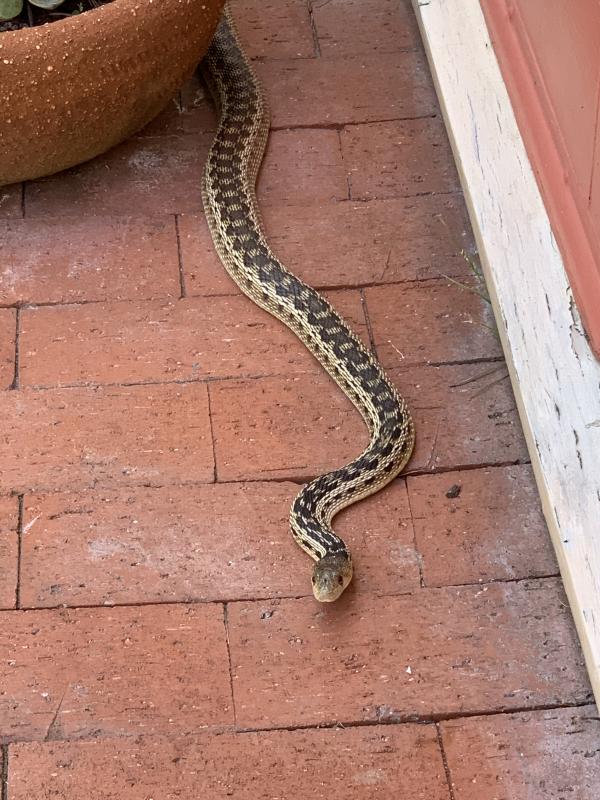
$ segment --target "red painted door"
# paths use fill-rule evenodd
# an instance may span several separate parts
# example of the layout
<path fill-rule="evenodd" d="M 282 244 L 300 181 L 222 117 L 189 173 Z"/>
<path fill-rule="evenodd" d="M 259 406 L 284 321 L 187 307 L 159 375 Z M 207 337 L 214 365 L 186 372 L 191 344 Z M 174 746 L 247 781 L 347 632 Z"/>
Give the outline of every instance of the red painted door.
<path fill-rule="evenodd" d="M 598 135 L 598 117 L 600 77 L 600 0 L 480 0 L 515 111 L 565 262 L 586 330 L 596 354 L 600 355 L 600 141 Z"/>

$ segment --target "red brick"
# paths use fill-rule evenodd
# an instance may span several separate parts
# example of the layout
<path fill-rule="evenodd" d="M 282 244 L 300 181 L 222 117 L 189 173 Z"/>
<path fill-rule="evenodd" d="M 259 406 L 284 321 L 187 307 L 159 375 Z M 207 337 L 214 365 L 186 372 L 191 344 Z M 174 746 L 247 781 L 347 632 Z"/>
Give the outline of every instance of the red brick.
<path fill-rule="evenodd" d="M 4 303 L 58 303 L 107 299 L 179 296 L 180 288 L 176 231 L 173 218 L 145 219 L 122 219 L 99 217 L 79 218 L 68 214 L 59 220 L 30 219 L 0 222 L 3 262 L 0 274 L 0 291 Z"/>
<path fill-rule="evenodd" d="M 18 569 L 18 536 L 17 532 L 18 520 L 18 501 L 16 497 L 0 497 L 0 608 L 13 608 L 15 605 Z"/>
<path fill-rule="evenodd" d="M 57 800 L 73 800 L 84 797 L 93 800 L 189 799 L 201 796 L 216 800 L 233 796 L 242 800 L 267 800 L 289 796 L 293 779 L 293 797 L 336 800 L 368 797 L 374 800 L 388 800 L 393 797 L 421 800 L 449 800 L 444 770 L 433 726 L 406 725 L 395 727 L 378 726 L 366 729 L 306 730 L 175 737 L 141 737 L 135 740 L 32 743 L 11 746 L 9 750 L 9 791 L 11 800 L 51 797 Z"/>
<path fill-rule="evenodd" d="M 105 155 L 53 178 L 48 178 L 28 184 L 26 204 L 28 217 L 72 215 L 74 208 L 80 214 L 132 214 L 157 215 L 202 212 L 200 189 L 201 177 L 212 136 L 212 132 L 192 135 L 134 138 Z M 269 146 L 259 184 L 260 204 L 319 202 L 333 198 L 346 198 L 348 190 L 337 131 L 321 130 L 301 130 L 297 131 L 276 131 L 270 135 Z"/>
<path fill-rule="evenodd" d="M 448 194 L 443 197 L 423 197 L 362 203 L 344 202 L 297 207 L 277 206 L 265 209 L 264 219 L 267 235 L 275 250 L 285 263 L 303 279 L 315 286 L 376 284 L 436 277 L 441 274 L 466 276 L 469 267 L 460 251 L 472 249 L 470 228 L 462 198 Z"/>
<path fill-rule="evenodd" d="M 184 277 L 187 294 L 202 295 L 225 295 L 238 294 L 239 290 L 234 282 L 228 275 L 216 253 L 204 215 L 183 215 L 178 218 L 179 237 Z"/>
<path fill-rule="evenodd" d="M 276 377 L 245 381 L 232 381 L 215 383 L 209 386 L 218 478 L 222 480 L 268 479 L 289 477 L 304 478 L 325 470 L 335 468 L 359 453 L 368 442 L 367 432 L 350 403 L 325 375 L 317 374 L 309 376 Z"/>
<path fill-rule="evenodd" d="M 331 59 L 275 60 L 254 64 L 266 88 L 274 127 L 287 127 L 368 122 L 385 119 L 422 116 L 436 113 L 437 103 L 425 57 L 420 51 L 405 51 L 392 54 L 373 55 L 369 54 L 348 58 Z"/>
<path fill-rule="evenodd" d="M 334 606 L 323 606 L 310 599 L 231 604 L 228 618 L 237 724 L 252 727 L 368 721 L 401 721 L 417 717 L 478 712 L 546 704 L 575 703 L 590 700 L 591 692 L 575 631 L 559 580 L 520 582 L 485 586 L 420 590 L 413 594 L 382 598 L 348 593 Z"/>
<path fill-rule="evenodd" d="M 50 216 L 55 217 L 68 217 L 97 214 L 130 216 L 132 212 L 145 216 L 202 211 L 200 188 L 201 175 L 212 135 L 191 136 L 135 137 L 94 160 L 55 176 L 28 183 L 26 194 L 26 213 L 28 217 Z"/>
<path fill-rule="evenodd" d="M 438 193 L 457 191 L 460 187 L 459 181 L 441 115 L 433 118 L 374 123 L 346 127 L 341 134 L 343 156 L 349 178 L 352 199 L 366 199 L 404 196 L 434 192 Z"/>
<path fill-rule="evenodd" d="M 491 305 L 472 291 L 444 280 L 410 285 L 382 286 L 365 290 L 365 297 L 377 352 L 382 363 L 387 369 L 417 363 L 462 362 L 500 357 L 502 353 Z"/>
<path fill-rule="evenodd" d="M 424 580 L 430 586 L 513 579 L 557 573 L 558 569 L 548 532 L 543 517 L 531 467 L 526 464 L 499 468 L 472 470 L 409 478 L 408 485 L 418 549 L 421 555 Z M 456 497 L 448 497 L 446 492 L 457 485 L 461 493 Z"/>
<path fill-rule="evenodd" d="M 316 0 L 312 5 L 317 35 L 322 57 L 339 56 L 355 56 L 360 54 L 383 53 L 397 53 L 399 49 L 416 48 L 421 46 L 417 24 L 409 2 L 405 0 L 373 0 L 369 2 L 362 0 Z"/>
<path fill-rule="evenodd" d="M 0 309 L 0 390 L 8 388 L 13 383 L 15 370 L 16 313 L 14 309 Z"/>
<path fill-rule="evenodd" d="M 206 385 L 192 383 L 183 385 L 136 386 L 121 388 L 6 392 L 0 395 L 0 416 L 11 421 L 0 442 L 0 462 L 3 466 L 0 491 L 23 491 L 31 489 L 75 489 L 98 485 L 159 485 L 212 480 L 213 464 Z"/>
<path fill-rule="evenodd" d="M 288 267 L 309 284 L 318 287 L 390 283 L 436 277 L 442 274 L 464 278 L 470 275 L 469 266 L 461 251 L 471 251 L 473 246 L 469 223 L 462 198 L 458 195 L 430 196 L 356 203 L 348 202 L 322 203 L 303 206 L 272 205 L 264 208 L 263 217 L 267 235 L 273 249 Z M 179 219 L 180 238 L 187 293 L 207 295 L 236 293 L 237 289 L 229 278 L 215 253 L 203 215 L 186 215 Z"/>
<path fill-rule="evenodd" d="M 238 380 L 210 384 L 211 405 L 218 474 L 221 480 L 264 479 L 311 476 L 339 466 L 357 455 L 368 440 L 367 433 L 358 414 L 336 386 L 324 375 L 273 377 L 248 381 Z M 418 367 L 392 372 L 393 379 L 412 407 L 417 433 L 417 446 L 409 466 L 411 470 L 425 470 L 528 459 L 508 379 L 489 386 L 494 376 L 484 377 L 490 369 L 489 363 L 442 367 Z"/>
<path fill-rule="evenodd" d="M 506 368 L 503 364 L 483 364 L 457 366 L 414 368 L 392 372 L 395 382 L 408 399 L 414 415 L 417 434 L 415 451 L 409 466 L 412 471 L 529 460 L 528 454 Z"/>
<path fill-rule="evenodd" d="M 441 728 L 456 800 L 510 800 L 520 798 L 551 800 L 594 800 L 600 795 L 600 726 L 597 709 L 592 705 L 584 707 L 547 710 L 517 714 L 453 720 L 442 723 Z"/>
<path fill-rule="evenodd" d="M 19 183 L 6 186 L 0 186 L 0 219 L 15 218 L 20 218 L 22 215 L 22 199 L 23 185 Z"/>
<path fill-rule="evenodd" d="M 216 111 L 209 93 L 197 71 L 182 87 L 180 94 L 181 112 L 179 116 L 185 133 L 205 133 L 214 134 L 216 127 Z"/>
<path fill-rule="evenodd" d="M 298 338 L 281 323 L 244 296 L 211 299 L 195 298 L 166 303 L 158 302 L 95 304 L 43 307 L 24 311 L 22 318 L 20 345 L 21 385 L 41 386 L 140 382 L 157 380 L 191 380 L 202 378 L 251 376 L 279 373 L 291 374 L 318 371 L 318 364 Z M 330 299 L 352 327 L 367 341 L 368 337 L 359 292 L 350 290 L 330 293 Z"/>
<path fill-rule="evenodd" d="M 245 50 L 250 58 L 305 58 L 314 57 L 314 43 L 308 7 L 306 0 L 236 0 L 231 4 L 237 28 Z"/>
<path fill-rule="evenodd" d="M 442 273 L 453 276 L 467 275 L 468 265 L 460 251 L 472 249 L 470 227 L 462 199 L 456 196 L 449 195 L 444 197 L 424 197 L 361 203 L 345 202 L 298 207 L 276 206 L 265 209 L 264 218 L 267 234 L 275 250 L 300 277 L 315 286 L 376 284 L 436 277 Z"/>
<path fill-rule="evenodd" d="M 289 535 L 289 508 L 300 487 L 294 483 L 239 484 L 58 494 L 25 497 L 23 549 L 21 561 L 21 605 L 27 607 L 241 599 L 260 597 L 311 595 L 311 563 Z M 356 591 L 386 593 L 405 591 L 420 584 L 405 484 L 399 480 L 376 500 L 371 499 L 342 514 L 335 527 L 354 552 Z"/>
<path fill-rule="evenodd" d="M 233 721 L 229 684 L 228 663 L 222 607 L 208 605 L 193 607 L 165 605 L 133 608 L 26 611 L 1 613 L 2 658 L 0 669 L 4 709 L 0 719 L 0 739 L 6 741 L 30 739 L 57 739 L 104 735 L 179 732 L 196 732 L 207 726 L 228 724 Z"/>
<path fill-rule="evenodd" d="M 182 134 L 185 129 L 184 119 L 186 115 L 187 109 L 182 106 L 181 99 L 181 92 L 178 92 L 175 96 L 171 98 L 160 113 L 140 131 L 136 135 L 143 138 L 148 137 L 174 135 Z"/>
<path fill-rule="evenodd" d="M 303 205 L 332 200 L 342 200 L 348 198 L 348 187 L 345 169 L 343 165 L 338 132 L 334 130 L 316 130 L 303 129 L 287 131 L 275 131 L 271 133 L 264 163 L 258 182 L 258 198 L 262 208 L 271 205 Z"/>

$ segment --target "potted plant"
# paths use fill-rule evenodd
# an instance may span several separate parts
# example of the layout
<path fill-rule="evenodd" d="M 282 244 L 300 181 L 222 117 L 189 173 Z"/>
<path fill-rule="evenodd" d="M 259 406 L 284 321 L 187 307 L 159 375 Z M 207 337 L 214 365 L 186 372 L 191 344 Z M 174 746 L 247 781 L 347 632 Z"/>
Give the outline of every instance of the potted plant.
<path fill-rule="evenodd" d="M 0 119 L 0 185 L 47 175 L 85 161 L 107 150 L 146 125 L 166 104 L 204 55 L 216 27 L 225 0 L 0 0 L 0 89 L 2 112 Z"/>

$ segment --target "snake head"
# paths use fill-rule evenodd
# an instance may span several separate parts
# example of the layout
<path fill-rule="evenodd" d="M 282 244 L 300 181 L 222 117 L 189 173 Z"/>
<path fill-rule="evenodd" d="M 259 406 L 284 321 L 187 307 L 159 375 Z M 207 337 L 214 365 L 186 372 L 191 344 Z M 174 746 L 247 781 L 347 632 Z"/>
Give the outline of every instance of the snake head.
<path fill-rule="evenodd" d="M 340 596 L 351 581 L 353 572 L 351 559 L 347 553 L 328 554 L 320 559 L 315 565 L 312 578 L 313 593 L 318 602 L 333 602 Z"/>

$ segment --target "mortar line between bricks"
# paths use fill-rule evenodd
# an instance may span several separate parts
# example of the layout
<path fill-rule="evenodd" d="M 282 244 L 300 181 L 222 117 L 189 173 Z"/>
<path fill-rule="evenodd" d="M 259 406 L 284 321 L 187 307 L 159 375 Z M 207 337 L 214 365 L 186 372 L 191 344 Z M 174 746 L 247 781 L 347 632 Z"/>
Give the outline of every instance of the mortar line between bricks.
<path fill-rule="evenodd" d="M 186 294 L 185 298 L 168 294 L 151 297 L 126 297 L 95 299 L 83 299 L 68 301 L 20 301 L 4 304 L 0 303 L 0 309 L 8 309 L 35 310 L 39 308 L 72 307 L 105 304 L 143 303 L 176 302 L 183 299 L 213 299 L 237 297 L 244 297 L 243 293 L 232 286 L 232 291 L 209 294 L 196 293 Z M 314 288 L 321 292 L 330 291 L 357 291 L 361 289 L 378 288 L 389 286 L 404 286 L 415 289 L 433 282 L 448 284 L 448 280 L 442 273 L 421 278 L 408 278 L 385 281 L 367 281 L 355 283 L 327 284 L 313 283 Z M 370 200 L 343 200 L 339 203 L 374 202 Z M 459 253 L 444 254 L 446 258 L 459 257 Z"/>
<path fill-rule="evenodd" d="M 36 384 L 23 387 L 35 393 L 82 389 L 102 389 L 129 388 L 139 386 L 208 385 L 221 382 L 248 381 L 275 379 L 288 379 L 322 374 L 317 362 L 313 367 L 297 372 L 283 372 L 214 376 L 209 376 L 198 378 L 183 378 L 166 380 L 154 379 L 102 383 L 94 381 L 71 383 L 49 384 Z M 495 357 L 477 358 L 469 360 L 455 360 L 435 362 L 419 361 L 407 361 L 400 367 L 385 367 L 386 372 L 392 373 L 410 368 L 427 368 L 473 366 L 480 364 L 497 363 L 503 361 L 503 356 Z M 373 332 L 369 331 L 370 345 L 372 350 L 376 352 L 372 337 Z M 416 408 L 426 408 L 414 404 Z"/>
<path fill-rule="evenodd" d="M 297 123 L 285 125 L 279 125 L 275 124 L 270 127 L 270 132 L 284 131 L 307 130 L 335 130 L 342 131 L 347 128 L 375 125 L 388 123 L 418 121 L 438 118 L 437 111 L 424 114 L 396 116 L 397 117 L 382 117 L 374 119 L 364 120 L 345 120 L 340 122 L 308 123 Z"/>
<path fill-rule="evenodd" d="M 497 468 L 531 464 L 530 458 L 520 459 L 497 461 L 479 462 L 475 464 L 457 464 L 438 466 L 430 469 L 418 468 L 411 470 L 409 469 L 402 473 L 404 477 L 409 478 L 443 474 L 460 471 L 468 471 L 480 469 Z"/>
<path fill-rule="evenodd" d="M 344 155 L 344 149 L 342 139 L 342 135 L 343 127 L 336 128 L 337 132 L 338 147 L 340 163 L 346 174 L 346 189 L 347 195 L 345 199 L 346 202 L 351 201 L 352 197 L 352 191 L 351 170 L 346 167 Z"/>
<path fill-rule="evenodd" d="M 462 188 L 460 188 L 444 191 L 433 191 L 411 192 L 407 194 L 403 194 L 382 196 L 364 197 L 356 196 L 349 199 L 351 200 L 342 200 L 337 202 L 343 202 L 362 203 L 366 204 L 374 201 L 397 200 L 407 200 L 424 197 L 442 197 L 463 196 Z M 288 207 L 293 208 L 299 205 L 310 205 L 308 204 L 289 204 Z"/>
<path fill-rule="evenodd" d="M 232 664 L 230 640 L 228 613 L 228 602 L 223 602 L 223 619 L 228 660 L 229 678 L 232 708 L 233 714 L 234 726 L 237 727 L 237 714 L 235 701 L 233 675 Z"/>
<path fill-rule="evenodd" d="M 368 57 L 368 53 L 360 53 L 354 54 L 346 53 L 338 54 L 340 53 L 322 56 L 321 52 L 317 53 L 313 53 L 313 55 L 265 55 L 259 54 L 250 56 L 250 61 L 254 64 L 265 64 L 286 62 L 290 62 L 295 65 L 304 62 L 316 61 L 321 58 L 327 62 L 339 62 L 359 59 L 362 57 Z M 394 49 L 387 49 L 377 50 L 377 56 L 392 56 L 400 54 L 419 53 L 423 53 L 423 48 L 420 42 L 411 46 L 407 45 L 401 46 Z M 319 42 L 319 52 L 320 50 L 320 40 Z M 162 134 L 154 134 L 158 136 Z"/>
<path fill-rule="evenodd" d="M 294 66 L 301 65 L 305 62 L 313 62 L 321 60 L 326 63 L 340 63 L 360 60 L 371 57 L 371 53 L 366 52 L 350 53 L 333 53 L 329 55 L 323 55 L 320 46 L 320 40 L 317 33 L 317 40 L 319 52 L 312 55 L 284 55 L 280 56 L 272 55 L 253 55 L 249 58 L 252 64 L 290 63 Z M 383 49 L 377 51 L 377 56 L 389 57 L 393 56 L 413 54 L 423 54 L 423 50 L 420 44 L 399 46 L 395 49 Z"/>
<path fill-rule="evenodd" d="M 207 382 L 206 386 L 207 402 L 211 440 L 213 463 L 213 484 L 219 483 L 218 478 L 217 465 L 216 452 L 215 435 L 212 415 L 211 394 L 210 386 Z"/>
<path fill-rule="evenodd" d="M 283 124 L 272 124 L 269 129 L 271 132 L 304 130 L 342 130 L 346 128 L 400 122 L 418 121 L 438 118 L 438 112 L 432 111 L 428 113 L 409 115 L 405 115 L 390 117 L 381 117 L 365 120 L 356 120 L 348 119 L 343 121 L 319 122 Z M 153 140 L 188 139 L 199 134 L 207 135 L 214 131 L 206 129 L 201 131 L 186 131 L 175 134 L 158 133 L 141 136 L 139 134 L 136 138 L 142 141 Z M 296 60 L 307 62 L 316 61 L 318 57 L 304 57 Z M 252 59 L 261 63 L 268 63 L 282 59 Z"/>
<path fill-rule="evenodd" d="M 18 390 L 20 387 L 20 340 L 21 314 L 21 307 L 17 305 L 15 312 L 15 335 L 14 346 L 15 350 L 13 372 L 13 380 L 9 388 L 11 390 Z"/>
<path fill-rule="evenodd" d="M 439 583 L 430 583 L 424 582 L 422 588 L 425 589 L 442 589 L 446 588 L 450 589 L 454 588 L 458 589 L 463 588 L 486 587 L 493 586 L 499 584 L 517 584 L 534 580 L 547 580 L 561 578 L 561 573 L 559 571 L 550 573 L 534 574 L 530 574 L 526 576 L 514 577 L 495 578 L 491 577 L 481 581 L 443 584 Z"/>
<path fill-rule="evenodd" d="M 476 463 L 456 464 L 445 465 L 428 468 L 423 467 L 412 469 L 406 469 L 399 477 L 403 479 L 409 478 L 444 474 L 459 471 L 468 471 L 481 469 L 496 468 L 531 464 L 530 458 L 520 459 L 497 461 L 484 461 Z M 311 473 L 304 475 L 275 476 L 271 475 L 258 477 L 248 476 L 232 479 L 222 479 L 218 480 L 219 485 L 251 483 L 283 483 L 287 482 L 301 485 L 316 479 L 322 473 Z"/>
<path fill-rule="evenodd" d="M 508 715 L 584 708 L 593 705 L 593 697 L 591 692 L 588 700 L 493 709 L 451 712 L 428 715 L 398 715 L 393 718 L 381 718 L 364 720 L 331 720 L 292 725 L 250 726 L 215 725 L 204 729 L 200 732 L 184 734 L 190 738 L 227 733 L 238 735 L 283 732 L 328 730 L 413 725 L 430 726 L 449 721 L 482 717 L 499 717 Z M 133 740 L 139 737 L 139 732 L 106 734 L 99 737 L 97 731 L 75 739 L 52 739 L 53 744 L 58 741 L 71 742 L 79 742 L 105 740 Z M 15 738 L 2 747 L 8 751 L 11 745 L 36 742 L 42 743 L 41 739 L 21 739 Z M 145 739 L 160 738 L 161 734 L 148 734 Z"/>
<path fill-rule="evenodd" d="M 571 701 L 562 703 L 536 704 L 529 706 L 517 706 L 513 708 L 479 709 L 464 711 L 433 713 L 429 715 L 425 714 L 401 714 L 395 715 L 391 718 L 380 718 L 364 720 L 351 720 L 345 721 L 339 720 L 305 724 L 257 727 L 238 727 L 236 733 L 252 733 L 282 731 L 309 730 L 344 728 L 375 727 L 375 726 L 417 724 L 428 725 L 437 724 L 443 722 L 476 717 L 490 717 L 574 708 L 581 708 L 593 704 L 593 696 L 590 690 L 589 699 L 580 701 Z"/>
<path fill-rule="evenodd" d="M 174 218 L 178 262 L 180 291 L 180 299 L 183 299 L 187 297 L 187 291 L 185 281 L 185 277 L 181 244 L 181 239 L 179 221 L 179 215 L 175 213 Z"/>
<path fill-rule="evenodd" d="M 307 600 L 313 597 L 311 591 L 306 593 L 285 595 L 285 594 L 245 597 L 223 597 L 200 599 L 184 599 L 164 600 L 156 599 L 134 602 L 130 601 L 109 603 L 80 603 L 72 605 L 63 602 L 54 606 L 21 606 L 17 609 L 0 609 L 4 612 L 29 611 L 36 611 L 46 613 L 62 609 L 72 611 L 123 608 L 141 608 L 187 606 L 200 607 L 204 606 L 227 605 L 240 603 L 253 604 L 295 600 Z M 560 574 L 555 574 L 505 579 L 490 579 L 484 582 L 416 587 L 404 591 L 381 593 L 365 591 L 364 596 L 381 600 L 399 597 L 420 597 L 425 593 L 445 589 L 475 589 L 482 590 L 500 584 L 518 584 L 532 581 L 549 582 L 561 578 Z"/>
<path fill-rule="evenodd" d="M 304 476 L 292 475 L 279 477 L 271 476 L 250 476 L 228 479 L 219 479 L 216 485 L 213 480 L 195 481 L 180 480 L 175 483 L 154 483 L 150 482 L 135 484 L 113 482 L 95 482 L 74 488 L 45 486 L 41 485 L 30 485 L 8 491 L 0 492 L 0 497 L 14 497 L 25 492 L 53 496 L 66 493 L 83 493 L 91 491 L 108 491 L 153 489 L 192 488 L 201 486 L 222 485 L 238 485 L 258 483 L 289 483 L 301 486 L 319 476 L 319 473 Z M 404 479 L 440 475 L 459 471 L 463 472 L 482 469 L 498 469 L 511 466 L 531 465 L 530 458 L 513 460 L 446 465 L 428 469 L 423 468 L 405 471 L 398 479 Z"/>
<path fill-rule="evenodd" d="M 366 326 L 371 350 L 377 358 L 377 350 L 372 326 L 368 309 L 368 305 L 364 291 L 361 289 L 359 292 L 362 310 Z"/>
<path fill-rule="evenodd" d="M 2 779 L 0 787 L 0 800 L 9 800 L 8 795 L 8 770 L 9 766 L 8 751 L 8 745 L 2 745 Z"/>
<path fill-rule="evenodd" d="M 436 722 L 435 725 L 438 744 L 442 760 L 445 775 L 448 787 L 449 800 L 455 800 L 455 796 L 452 781 L 451 774 L 441 732 L 440 724 Z"/>
<path fill-rule="evenodd" d="M 411 519 L 413 547 L 416 555 L 419 575 L 419 583 L 421 588 L 425 588 L 425 585 L 423 569 L 423 557 L 418 546 L 415 522 L 415 516 L 413 512 L 411 501 L 411 494 L 408 487 L 408 482 L 406 479 L 406 493 L 408 506 Z"/>
<path fill-rule="evenodd" d="M 15 592 L 15 609 L 21 609 L 21 582 L 22 560 L 23 538 L 24 506 L 24 495 L 19 493 L 18 498 L 17 533 L 17 570 Z"/>

